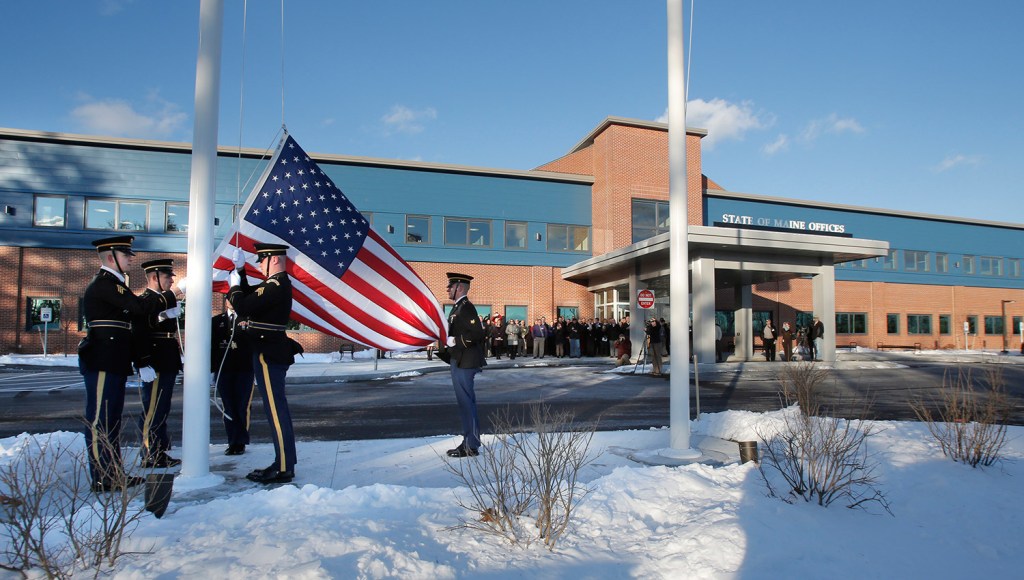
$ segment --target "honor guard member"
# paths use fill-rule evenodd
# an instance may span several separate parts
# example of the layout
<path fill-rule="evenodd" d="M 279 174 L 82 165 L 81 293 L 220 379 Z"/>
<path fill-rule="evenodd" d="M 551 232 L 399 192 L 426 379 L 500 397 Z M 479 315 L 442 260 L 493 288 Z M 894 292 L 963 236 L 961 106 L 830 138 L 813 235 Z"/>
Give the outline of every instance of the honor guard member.
<path fill-rule="evenodd" d="M 212 355 L 211 360 L 211 371 L 214 375 L 215 384 L 223 405 L 223 421 L 227 437 L 228 445 L 224 455 L 242 455 L 249 441 L 250 413 L 252 397 L 254 390 L 254 379 L 252 353 L 244 337 L 244 331 L 238 326 L 239 319 L 230 303 L 225 296 L 224 312 L 213 317 L 211 332 Z"/>
<path fill-rule="evenodd" d="M 125 271 L 130 269 L 134 254 L 132 247 L 133 236 L 116 236 L 92 242 L 98 252 L 101 268 L 86 288 L 82 303 L 83 313 L 87 326 L 87 335 L 78 345 L 79 365 L 86 386 L 85 435 L 93 491 L 109 491 L 137 485 L 143 482 L 142 478 L 127 475 L 122 464 L 120 445 L 121 422 L 127 376 L 132 374 L 132 346 L 131 321 L 133 317 L 159 313 L 164 307 L 165 300 L 173 300 L 173 293 L 169 291 L 162 297 L 154 294 L 146 297 L 136 296 L 128 287 Z"/>
<path fill-rule="evenodd" d="M 135 361 L 143 380 L 142 385 L 143 414 L 139 421 L 142 438 L 142 468 L 161 469 L 177 466 L 181 461 L 168 455 L 171 444 L 167 425 L 176 378 L 183 367 L 179 339 L 177 318 L 181 311 L 173 294 L 168 299 L 163 292 L 170 289 L 174 281 L 173 259 L 157 259 L 141 264 L 146 276 L 147 287 L 140 297 L 163 301 L 163 310 L 160 314 L 138 317 L 133 320 L 134 345 L 137 349 Z M 173 317 L 167 317 L 168 310 L 174 313 Z"/>
<path fill-rule="evenodd" d="M 449 457 L 471 457 L 479 454 L 480 440 L 480 433 L 474 385 L 475 377 L 486 363 L 484 353 L 485 329 L 475 307 L 469 300 L 467 295 L 472 277 L 464 274 L 448 273 L 448 297 L 455 302 L 448 319 L 448 331 L 445 349 L 438 353 L 439 358 L 449 363 L 452 381 L 459 409 L 459 413 L 462 425 L 463 442 L 457 447 L 446 452 Z"/>
<path fill-rule="evenodd" d="M 294 466 L 296 462 L 296 450 L 291 418 L 285 393 L 285 378 L 288 367 L 294 363 L 294 355 L 302 349 L 286 335 L 286 325 L 290 317 L 292 301 L 291 283 L 286 271 L 288 245 L 256 243 L 255 248 L 260 269 L 267 278 L 257 287 L 250 287 L 244 272 L 244 258 L 237 248 L 232 258 L 236 269 L 229 278 L 231 286 L 228 294 L 229 300 L 240 317 L 247 320 L 246 339 L 252 351 L 255 381 L 260 391 L 275 446 L 276 457 L 273 464 L 264 469 L 257 469 L 246 476 L 249 480 L 265 484 L 290 482 L 294 477 Z"/>

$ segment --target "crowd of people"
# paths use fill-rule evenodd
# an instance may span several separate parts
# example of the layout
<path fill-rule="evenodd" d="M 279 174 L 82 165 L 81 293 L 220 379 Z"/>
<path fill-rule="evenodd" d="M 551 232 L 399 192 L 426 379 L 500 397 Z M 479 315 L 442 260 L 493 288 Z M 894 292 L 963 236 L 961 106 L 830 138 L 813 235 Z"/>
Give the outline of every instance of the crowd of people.
<path fill-rule="evenodd" d="M 537 317 L 532 325 L 525 320 L 514 319 L 506 320 L 499 313 L 483 319 L 486 337 L 485 356 L 499 359 L 531 356 L 536 359 L 550 356 L 558 358 L 607 357 L 616 358 L 614 343 L 622 336 L 629 337 L 629 316 L 619 321 L 609 318 L 594 318 L 586 319 L 558 317 L 549 324 L 546 316 Z"/>

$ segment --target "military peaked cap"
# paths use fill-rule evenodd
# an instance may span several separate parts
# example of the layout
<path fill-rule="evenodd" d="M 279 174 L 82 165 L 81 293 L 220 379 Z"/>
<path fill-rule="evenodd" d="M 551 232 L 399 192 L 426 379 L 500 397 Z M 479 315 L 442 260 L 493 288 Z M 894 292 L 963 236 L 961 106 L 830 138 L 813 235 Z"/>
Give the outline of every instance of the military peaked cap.
<path fill-rule="evenodd" d="M 157 259 L 141 264 L 141 268 L 147 273 L 155 271 L 162 272 L 173 275 L 173 259 Z"/>
<path fill-rule="evenodd" d="M 258 242 L 254 244 L 257 256 L 257 262 L 260 262 L 269 256 L 282 255 L 280 256 L 286 255 L 289 246 L 281 244 L 275 244 Z"/>
<path fill-rule="evenodd" d="M 135 236 L 128 235 L 105 238 L 93 241 L 92 243 L 96 248 L 98 252 L 111 251 L 117 250 L 130 255 L 135 255 L 132 249 L 132 243 Z"/>
<path fill-rule="evenodd" d="M 452 284 L 461 283 L 469 284 L 474 277 L 468 275 L 456 273 L 447 273 L 448 285 L 451 286 Z"/>

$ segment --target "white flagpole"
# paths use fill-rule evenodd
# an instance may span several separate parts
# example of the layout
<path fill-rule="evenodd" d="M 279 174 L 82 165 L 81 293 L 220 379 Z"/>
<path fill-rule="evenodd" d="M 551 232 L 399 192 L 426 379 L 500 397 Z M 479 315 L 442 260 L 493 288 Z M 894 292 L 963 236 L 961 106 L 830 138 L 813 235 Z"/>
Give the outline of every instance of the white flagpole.
<path fill-rule="evenodd" d="M 195 110 L 189 203 L 188 268 L 184 381 L 183 456 L 182 477 L 201 478 L 209 475 L 210 412 L 209 407 L 209 379 L 211 343 L 212 284 L 214 205 L 216 190 L 216 171 L 223 19 L 223 0 L 200 0 L 199 44 L 196 71 Z"/>
<path fill-rule="evenodd" d="M 689 336 L 688 210 L 685 99 L 683 12 L 682 0 L 667 0 L 668 33 L 667 37 L 668 77 L 670 245 L 670 331 L 672 349 L 676 351 L 670 374 L 670 447 L 674 455 L 687 456 L 691 454 L 690 441 L 689 368 L 688 364 Z"/>

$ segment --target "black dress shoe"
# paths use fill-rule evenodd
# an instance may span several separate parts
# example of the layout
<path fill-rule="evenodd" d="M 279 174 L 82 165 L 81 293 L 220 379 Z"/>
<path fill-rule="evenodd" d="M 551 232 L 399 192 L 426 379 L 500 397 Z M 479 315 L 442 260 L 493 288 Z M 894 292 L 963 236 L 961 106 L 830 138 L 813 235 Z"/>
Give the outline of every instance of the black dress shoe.
<path fill-rule="evenodd" d="M 480 452 L 476 449 L 471 449 L 464 445 L 460 445 L 458 448 L 451 449 L 446 452 L 447 456 L 455 458 L 472 457 L 478 456 Z"/>
<path fill-rule="evenodd" d="M 263 484 L 286 483 L 294 480 L 294 470 L 281 471 L 276 466 L 271 466 L 267 468 L 255 470 L 245 477 L 251 481 Z"/>
<path fill-rule="evenodd" d="M 93 492 L 105 492 L 118 491 L 143 484 L 146 481 L 141 477 L 131 476 L 127 476 L 124 481 L 96 481 L 91 484 L 91 488 Z"/>
<path fill-rule="evenodd" d="M 245 444 L 237 444 L 235 445 L 229 445 L 224 454 L 230 456 L 241 455 L 245 453 Z"/>
<path fill-rule="evenodd" d="M 169 456 L 164 452 L 158 452 L 160 453 L 143 458 L 141 465 L 143 468 L 154 469 L 163 469 L 177 466 L 181 464 L 181 460 Z"/>

